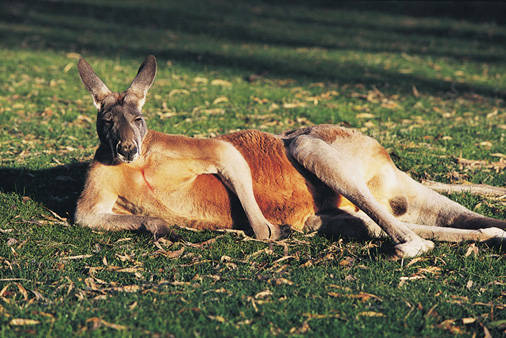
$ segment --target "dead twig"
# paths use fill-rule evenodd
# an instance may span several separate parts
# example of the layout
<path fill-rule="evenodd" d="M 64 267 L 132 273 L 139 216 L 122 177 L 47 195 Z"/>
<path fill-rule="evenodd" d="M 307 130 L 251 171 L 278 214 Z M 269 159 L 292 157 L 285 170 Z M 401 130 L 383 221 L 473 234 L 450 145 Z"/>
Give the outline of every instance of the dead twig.
<path fill-rule="evenodd" d="M 428 187 L 437 192 L 442 193 L 463 193 L 467 192 L 473 194 L 494 197 L 502 198 L 506 197 L 506 188 L 487 185 L 485 184 L 446 184 L 433 181 L 423 180 L 422 184 Z"/>

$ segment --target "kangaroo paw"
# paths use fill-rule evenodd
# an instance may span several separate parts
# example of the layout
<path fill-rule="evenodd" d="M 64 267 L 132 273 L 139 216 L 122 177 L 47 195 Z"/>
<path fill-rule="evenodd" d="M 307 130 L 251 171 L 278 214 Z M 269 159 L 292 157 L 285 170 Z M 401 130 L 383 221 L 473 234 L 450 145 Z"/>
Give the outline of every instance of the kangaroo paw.
<path fill-rule="evenodd" d="M 270 235 L 268 239 L 273 240 L 281 240 L 286 238 L 290 236 L 293 231 L 291 230 L 290 226 L 286 225 L 272 225 L 268 228 L 270 228 Z"/>
<path fill-rule="evenodd" d="M 395 246 L 395 251 L 397 256 L 401 258 L 406 258 L 415 257 L 431 250 L 434 248 L 434 244 L 432 241 L 421 239 L 423 238 L 418 238 Z"/>

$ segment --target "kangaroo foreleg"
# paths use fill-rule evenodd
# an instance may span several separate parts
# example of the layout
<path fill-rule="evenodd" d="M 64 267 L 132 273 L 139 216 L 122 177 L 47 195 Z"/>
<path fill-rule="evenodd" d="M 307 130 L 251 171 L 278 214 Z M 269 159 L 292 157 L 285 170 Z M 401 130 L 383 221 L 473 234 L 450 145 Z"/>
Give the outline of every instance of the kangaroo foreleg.
<path fill-rule="evenodd" d="M 135 231 L 144 229 L 151 232 L 156 235 L 162 235 L 170 232 L 170 228 L 168 223 L 160 218 L 141 215 L 121 214 L 117 214 L 113 212 L 113 208 L 118 199 L 118 195 L 110 189 L 104 189 L 104 185 L 98 180 L 90 180 L 83 191 L 77 205 L 75 216 L 75 222 L 83 226 L 89 227 L 93 229 L 109 231 L 117 231 L 126 230 Z M 99 178 L 102 176 L 96 175 L 94 176 Z"/>
<path fill-rule="evenodd" d="M 284 227 L 272 224 L 266 219 L 256 201 L 253 190 L 253 186 L 250 168 L 247 162 L 238 150 L 230 144 L 222 141 L 220 151 L 220 158 L 217 164 L 217 171 L 222 180 L 238 197 L 244 210 L 257 239 L 271 239 L 276 240 L 285 236 L 289 232 L 288 227 Z"/>
<path fill-rule="evenodd" d="M 170 232 L 170 227 L 168 223 L 162 219 L 154 217 L 137 215 L 121 215 L 109 213 L 100 213 L 81 218 L 78 223 L 97 230 L 114 231 L 130 230 L 131 231 L 146 230 L 156 235 L 164 235 Z"/>

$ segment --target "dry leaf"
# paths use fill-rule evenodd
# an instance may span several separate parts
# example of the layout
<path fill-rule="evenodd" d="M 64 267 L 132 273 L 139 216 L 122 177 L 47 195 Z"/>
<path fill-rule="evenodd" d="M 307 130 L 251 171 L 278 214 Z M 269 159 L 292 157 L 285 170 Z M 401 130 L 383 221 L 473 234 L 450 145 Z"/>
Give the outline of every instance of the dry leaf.
<path fill-rule="evenodd" d="M 188 90 L 184 89 L 174 89 L 169 92 L 169 98 L 171 98 L 176 95 L 188 95 L 191 93 Z"/>
<path fill-rule="evenodd" d="M 0 315 L 6 317 L 10 317 L 10 316 L 7 312 L 5 308 L 0 304 Z"/>
<path fill-rule="evenodd" d="M 420 96 L 419 92 L 416 87 L 417 86 L 413 85 L 412 88 L 413 95 L 416 97 L 419 97 Z"/>
<path fill-rule="evenodd" d="M 215 237 L 205 241 L 199 243 L 195 243 L 187 242 L 186 245 L 196 248 L 202 248 L 212 244 L 216 242 L 216 240 L 224 236 L 222 235 Z"/>
<path fill-rule="evenodd" d="M 203 84 L 207 84 L 208 83 L 208 79 L 203 77 L 195 77 L 194 80 L 194 82 Z"/>
<path fill-rule="evenodd" d="M 476 318 L 468 317 L 466 318 L 462 318 L 462 320 L 463 324 L 467 325 L 468 324 L 474 323 L 476 320 Z"/>
<path fill-rule="evenodd" d="M 233 260 L 230 256 L 224 255 L 222 257 L 221 255 L 220 262 L 231 262 Z"/>
<path fill-rule="evenodd" d="M 167 257 L 171 259 L 180 257 L 183 253 L 185 249 L 182 246 L 182 248 L 177 250 L 171 251 L 162 251 L 162 254 Z"/>
<path fill-rule="evenodd" d="M 75 59 L 80 59 L 81 57 L 82 56 L 78 53 L 72 52 L 71 53 L 67 53 L 66 55 L 68 58 Z"/>
<path fill-rule="evenodd" d="M 455 319 L 449 319 L 447 320 L 446 320 L 437 325 L 437 326 L 441 328 L 449 331 L 454 334 L 461 334 L 465 331 L 459 327 L 454 325 L 455 321 Z"/>
<path fill-rule="evenodd" d="M 93 122 L 92 118 L 91 118 L 88 116 L 80 114 L 79 116 L 78 114 L 76 121 L 79 123 L 86 122 L 84 123 L 92 124 Z"/>
<path fill-rule="evenodd" d="M 274 103 L 273 102 L 269 108 L 269 112 L 271 112 L 275 110 L 279 109 L 279 105 Z"/>
<path fill-rule="evenodd" d="M 491 335 L 489 330 L 483 325 L 484 337 L 485 338 L 492 338 L 492 335 Z"/>
<path fill-rule="evenodd" d="M 40 322 L 41 321 L 29 319 L 15 318 L 9 322 L 10 325 L 15 326 L 35 325 L 39 324 Z"/>
<path fill-rule="evenodd" d="M 117 240 L 115 243 L 120 243 L 125 241 L 129 241 L 133 239 L 130 237 L 125 237 L 127 238 L 122 238 Z M 119 254 L 115 254 L 118 256 L 119 258 Z M 162 239 L 161 237 L 159 240 L 159 242 L 161 238 Z"/>
<path fill-rule="evenodd" d="M 355 260 L 354 258 L 350 257 L 346 257 L 342 259 L 339 263 L 340 266 L 348 266 L 352 264 Z"/>
<path fill-rule="evenodd" d="M 269 290 L 266 290 L 262 291 L 256 294 L 254 298 L 256 299 L 270 297 L 268 296 L 272 296 L 273 293 Z"/>
<path fill-rule="evenodd" d="M 334 318 L 342 318 L 342 316 L 336 313 L 330 314 L 317 314 L 307 313 L 303 313 L 303 316 L 305 316 L 309 318 L 310 319 L 317 319 Z"/>
<path fill-rule="evenodd" d="M 357 118 L 369 118 L 367 119 L 375 118 L 375 115 L 368 113 L 360 113 L 355 116 Z"/>
<path fill-rule="evenodd" d="M 140 289 L 141 288 L 137 285 L 126 285 L 128 286 L 117 287 L 113 287 L 112 290 L 119 292 L 130 292 L 128 293 L 138 292 Z"/>
<path fill-rule="evenodd" d="M 376 299 L 377 300 L 381 301 L 383 300 L 379 297 L 373 294 L 362 292 L 358 294 L 345 294 L 334 292 L 328 292 L 328 295 L 333 297 L 352 298 L 356 299 L 360 299 L 360 301 L 364 302 L 372 298 Z"/>
<path fill-rule="evenodd" d="M 220 288 L 218 289 L 212 290 L 213 292 L 220 293 L 228 293 L 228 291 L 224 288 Z"/>
<path fill-rule="evenodd" d="M 313 266 L 313 261 L 311 260 L 309 260 L 307 261 L 300 266 L 304 268 Z"/>
<path fill-rule="evenodd" d="M 66 73 L 73 67 L 73 63 L 68 63 L 64 68 L 64 73 Z"/>
<path fill-rule="evenodd" d="M 141 268 L 135 267 L 128 267 L 124 268 L 120 268 L 110 269 L 112 271 L 120 272 L 131 273 L 135 273 L 145 271 Z"/>
<path fill-rule="evenodd" d="M 424 279 L 426 277 L 424 276 L 420 276 L 414 275 L 416 276 L 406 277 L 400 277 L 400 282 L 398 286 L 400 287 L 405 284 L 406 281 L 408 281 L 420 279 Z"/>
<path fill-rule="evenodd" d="M 329 284 L 328 287 L 335 288 L 351 293 L 353 290 L 351 288 L 344 286 L 333 284 Z"/>
<path fill-rule="evenodd" d="M 213 102 L 213 104 L 216 104 L 225 103 L 229 101 L 227 97 L 223 96 L 219 96 L 221 97 L 217 97 Z"/>
<path fill-rule="evenodd" d="M 455 303 L 460 304 L 469 302 L 469 301 L 468 297 L 462 296 L 452 295 L 450 296 L 453 300 L 449 302 L 451 303 Z"/>
<path fill-rule="evenodd" d="M 213 108 L 211 109 L 205 109 L 201 110 L 202 113 L 212 115 L 221 115 L 225 113 L 225 110 L 221 108 Z"/>
<path fill-rule="evenodd" d="M 225 318 L 221 316 L 213 316 L 209 315 L 208 317 L 213 320 L 215 320 L 221 323 L 224 323 L 225 322 Z"/>
<path fill-rule="evenodd" d="M 423 261 L 425 261 L 429 259 L 425 257 L 418 257 L 414 258 L 405 266 L 408 267 L 415 264 L 416 263 Z"/>
<path fill-rule="evenodd" d="M 97 290 L 99 289 L 94 280 L 92 277 L 89 277 L 84 280 L 84 281 L 87 287 L 88 287 L 93 290 Z"/>
<path fill-rule="evenodd" d="M 283 104 L 283 108 L 288 109 L 303 107 L 306 107 L 307 105 L 306 103 L 300 102 L 295 102 L 291 103 L 285 103 Z"/>
<path fill-rule="evenodd" d="M 211 81 L 211 85 L 215 86 L 230 87 L 232 86 L 232 83 L 228 81 L 219 79 L 214 79 L 216 80 Z"/>
<path fill-rule="evenodd" d="M 18 289 L 23 296 L 23 297 L 25 301 L 28 300 L 28 293 L 26 289 L 19 283 L 16 283 L 16 284 L 18 288 Z"/>
<path fill-rule="evenodd" d="M 381 107 L 389 109 L 395 109 L 399 108 L 399 106 L 396 102 L 389 100 L 384 100 L 386 101 L 381 104 Z"/>
<path fill-rule="evenodd" d="M 434 274 L 438 274 L 440 273 L 442 269 L 438 267 L 434 266 L 430 266 L 430 267 L 423 268 L 419 268 L 417 272 L 417 274 L 424 273 Z"/>
<path fill-rule="evenodd" d="M 385 317 L 385 315 L 383 313 L 371 311 L 365 311 L 357 314 L 357 317 L 361 316 L 374 317 Z"/>
<path fill-rule="evenodd" d="M 304 321 L 301 327 L 300 328 L 294 327 L 292 327 L 289 331 L 290 334 L 302 334 L 307 333 L 310 329 L 308 322 L 309 321 Z"/>
<path fill-rule="evenodd" d="M 38 291 L 36 290 L 31 290 L 31 291 L 35 296 L 37 300 L 49 301 Z"/>
<path fill-rule="evenodd" d="M 88 254 L 84 254 L 86 255 L 80 255 L 72 256 L 62 257 L 61 260 L 73 260 L 84 259 L 92 257 L 94 255 Z"/>
<path fill-rule="evenodd" d="M 93 317 L 86 320 L 86 323 L 93 323 L 93 326 L 96 328 L 100 327 L 101 325 L 117 330 L 126 330 L 127 328 L 126 326 L 112 323 L 106 321 L 100 318 L 96 317 Z"/>
<path fill-rule="evenodd" d="M 497 110 L 499 109 L 494 109 L 492 112 L 487 114 L 486 117 L 487 118 L 489 118 L 497 116 L 499 111 Z"/>
<path fill-rule="evenodd" d="M 292 285 L 295 284 L 291 281 L 287 279 L 283 278 L 278 278 L 274 280 L 276 285 L 281 285 L 285 284 L 288 285 Z"/>
<path fill-rule="evenodd" d="M 478 247 L 476 247 L 475 243 L 471 243 L 473 244 L 470 244 L 465 254 L 465 257 L 467 257 L 471 255 L 472 254 L 474 254 L 474 256 L 478 256 L 479 251 Z"/>

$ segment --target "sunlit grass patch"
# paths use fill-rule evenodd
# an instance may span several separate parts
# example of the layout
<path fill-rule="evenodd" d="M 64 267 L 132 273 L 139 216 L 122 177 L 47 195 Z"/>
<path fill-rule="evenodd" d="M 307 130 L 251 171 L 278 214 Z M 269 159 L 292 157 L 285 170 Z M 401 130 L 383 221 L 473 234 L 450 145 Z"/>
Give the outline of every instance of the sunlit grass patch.
<path fill-rule="evenodd" d="M 150 129 L 204 138 L 249 128 L 278 133 L 288 129 L 320 123 L 337 123 L 355 128 L 378 139 L 386 147 L 396 164 L 416 178 L 461 183 L 471 182 L 504 186 L 506 65 L 505 28 L 501 25 L 440 18 L 427 18 L 342 8 L 321 9 L 317 6 L 239 2 L 92 1 L 52 2 L 19 1 L 0 5 L 0 274 L 0 331 L 2 335 L 143 335 L 172 334 L 176 336 L 364 335 L 419 336 L 504 334 L 504 248 L 485 244 L 437 244 L 435 251 L 414 260 L 392 260 L 392 243 L 388 240 L 363 241 L 298 234 L 283 242 L 271 244 L 251 240 L 236 232 L 196 232 L 175 228 L 175 236 L 156 241 L 146 233 L 101 233 L 72 225 L 72 213 L 96 145 L 95 114 L 91 99 L 81 84 L 75 66 L 81 54 L 113 90 L 125 90 L 143 58 L 150 53 L 157 55 L 159 72 L 144 109 Z M 506 218 L 505 199 L 489 199 L 463 194 L 449 196 L 469 208 L 492 217 Z"/>

